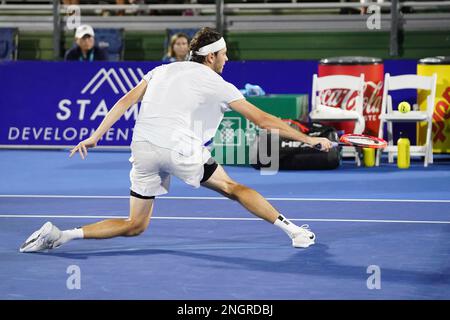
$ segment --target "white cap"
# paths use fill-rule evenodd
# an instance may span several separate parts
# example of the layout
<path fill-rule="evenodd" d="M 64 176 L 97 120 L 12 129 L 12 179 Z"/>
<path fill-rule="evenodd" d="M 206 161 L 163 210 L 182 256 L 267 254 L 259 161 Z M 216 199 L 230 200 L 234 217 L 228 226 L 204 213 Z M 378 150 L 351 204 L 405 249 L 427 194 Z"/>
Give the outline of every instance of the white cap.
<path fill-rule="evenodd" d="M 75 36 L 77 38 L 81 38 L 86 35 L 90 35 L 90 36 L 94 37 L 94 31 L 92 27 L 88 25 L 81 25 L 76 29 Z"/>

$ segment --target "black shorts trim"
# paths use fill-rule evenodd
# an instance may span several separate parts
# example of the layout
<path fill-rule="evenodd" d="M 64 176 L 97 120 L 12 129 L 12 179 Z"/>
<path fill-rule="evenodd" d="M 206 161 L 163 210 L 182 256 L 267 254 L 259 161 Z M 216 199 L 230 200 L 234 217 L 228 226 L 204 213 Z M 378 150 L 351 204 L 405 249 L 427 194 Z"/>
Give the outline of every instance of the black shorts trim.
<path fill-rule="evenodd" d="M 130 191 L 130 195 L 137 198 L 142 199 L 148 200 L 149 199 L 153 199 L 156 197 L 154 196 L 143 196 L 131 190 Z"/>
<path fill-rule="evenodd" d="M 213 159 L 215 158 L 210 158 L 207 163 L 204 164 L 204 174 L 202 179 L 200 182 L 200 183 L 204 183 L 205 182 L 210 178 L 217 168 L 218 166 L 217 162 Z"/>

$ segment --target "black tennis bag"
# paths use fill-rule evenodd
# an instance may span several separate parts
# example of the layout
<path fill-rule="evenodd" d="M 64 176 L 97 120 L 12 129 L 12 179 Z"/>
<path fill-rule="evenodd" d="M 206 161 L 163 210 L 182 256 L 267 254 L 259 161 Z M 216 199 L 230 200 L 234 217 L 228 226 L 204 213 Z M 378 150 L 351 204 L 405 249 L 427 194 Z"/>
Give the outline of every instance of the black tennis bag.
<path fill-rule="evenodd" d="M 333 148 L 328 152 L 323 152 L 310 147 L 310 146 L 298 141 L 294 141 L 282 138 L 279 138 L 278 144 L 279 154 L 279 170 L 303 170 L 326 169 L 335 169 L 339 167 L 341 160 L 340 148 Z M 273 168 L 274 166 L 272 154 L 271 139 L 270 133 L 265 133 L 260 131 L 251 147 L 250 156 L 250 163 L 255 169 L 266 168 Z M 336 129 L 316 123 L 310 124 L 309 128 L 294 120 L 283 120 L 294 128 L 314 137 L 324 137 L 332 141 L 338 142 L 339 138 Z M 260 142 L 265 141 L 265 146 Z"/>

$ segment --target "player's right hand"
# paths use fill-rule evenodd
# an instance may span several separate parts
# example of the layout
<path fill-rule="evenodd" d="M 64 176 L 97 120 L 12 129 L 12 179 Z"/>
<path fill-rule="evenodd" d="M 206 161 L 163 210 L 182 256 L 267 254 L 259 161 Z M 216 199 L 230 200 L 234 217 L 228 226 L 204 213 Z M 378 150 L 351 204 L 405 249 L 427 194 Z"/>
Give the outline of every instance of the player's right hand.
<path fill-rule="evenodd" d="M 332 148 L 332 144 L 330 140 L 326 138 L 320 137 L 312 137 L 312 143 L 311 143 L 313 146 L 320 145 L 320 150 L 323 151 L 328 152 Z"/>
<path fill-rule="evenodd" d="M 95 147 L 97 144 L 97 140 L 92 137 L 89 138 L 82 141 L 75 147 L 69 152 L 71 152 L 69 157 L 71 157 L 78 151 L 82 159 L 84 160 L 87 155 L 87 149 Z"/>

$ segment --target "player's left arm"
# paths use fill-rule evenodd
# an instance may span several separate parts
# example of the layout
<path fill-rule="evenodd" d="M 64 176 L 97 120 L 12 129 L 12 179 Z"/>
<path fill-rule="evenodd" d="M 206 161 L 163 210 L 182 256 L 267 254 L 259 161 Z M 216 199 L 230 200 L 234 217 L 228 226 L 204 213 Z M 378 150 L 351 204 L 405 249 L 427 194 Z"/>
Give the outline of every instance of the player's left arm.
<path fill-rule="evenodd" d="M 125 112 L 128 108 L 140 101 L 145 93 L 147 86 L 147 81 L 143 80 L 141 82 L 125 95 L 119 99 L 113 107 L 107 114 L 99 126 L 94 132 L 91 137 L 82 141 L 75 147 L 71 151 L 70 158 L 78 151 L 83 159 L 87 156 L 87 148 L 95 147 L 97 143 L 101 138 L 120 118 Z"/>
<path fill-rule="evenodd" d="M 263 129 L 272 130 L 274 129 L 279 130 L 279 135 L 282 137 L 303 142 L 313 146 L 319 144 L 320 144 L 323 151 L 328 151 L 332 146 L 330 141 L 325 138 L 311 137 L 303 133 L 292 128 L 282 120 L 260 109 L 244 99 L 239 99 L 228 104 L 233 110 L 238 112 L 261 128 Z"/>

